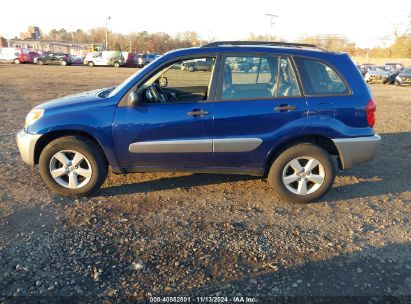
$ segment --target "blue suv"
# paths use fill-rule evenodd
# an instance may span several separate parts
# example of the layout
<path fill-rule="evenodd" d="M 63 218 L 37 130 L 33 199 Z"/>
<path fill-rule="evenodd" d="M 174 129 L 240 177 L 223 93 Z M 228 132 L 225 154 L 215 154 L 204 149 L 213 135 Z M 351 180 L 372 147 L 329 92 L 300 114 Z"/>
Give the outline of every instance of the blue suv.
<path fill-rule="evenodd" d="M 294 202 L 308 202 L 318 199 L 332 186 L 335 176 L 335 163 L 342 169 L 371 160 L 376 153 L 381 138 L 374 131 L 376 105 L 367 86 L 358 70 L 347 54 L 326 51 L 312 45 L 274 42 L 230 42 L 213 42 L 201 47 L 172 51 L 157 59 L 117 86 L 52 100 L 35 107 L 27 116 L 24 129 L 17 134 L 17 143 L 24 162 L 31 165 L 39 164 L 40 174 L 49 187 L 62 195 L 78 197 L 90 194 L 103 184 L 110 165 L 114 173 L 164 171 L 179 171 L 245 174 L 266 177 L 281 198 Z M 188 73 L 183 67 L 199 61 L 210 63 L 210 69 Z"/>

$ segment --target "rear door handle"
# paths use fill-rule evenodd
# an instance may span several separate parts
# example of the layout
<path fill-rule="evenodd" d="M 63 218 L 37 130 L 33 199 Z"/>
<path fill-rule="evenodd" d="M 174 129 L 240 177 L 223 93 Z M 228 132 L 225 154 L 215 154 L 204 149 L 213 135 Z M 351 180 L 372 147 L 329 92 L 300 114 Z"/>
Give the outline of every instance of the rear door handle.
<path fill-rule="evenodd" d="M 206 115 L 210 114 L 206 111 L 200 110 L 194 110 L 186 113 L 188 114 L 186 115 L 193 116 L 200 116 Z"/>
<path fill-rule="evenodd" d="M 287 111 L 291 111 L 296 110 L 296 106 L 288 105 L 281 105 L 279 106 L 274 108 L 274 110 L 280 112 Z"/>

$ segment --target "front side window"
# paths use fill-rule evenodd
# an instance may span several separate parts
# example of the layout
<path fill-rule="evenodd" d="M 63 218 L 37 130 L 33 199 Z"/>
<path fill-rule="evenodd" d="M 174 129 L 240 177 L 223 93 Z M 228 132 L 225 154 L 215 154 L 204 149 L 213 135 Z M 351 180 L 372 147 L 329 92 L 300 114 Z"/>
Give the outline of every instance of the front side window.
<path fill-rule="evenodd" d="M 188 60 L 181 60 L 170 65 L 158 72 L 142 85 L 139 91 L 143 102 L 150 103 L 157 102 L 161 103 L 172 102 L 193 102 L 207 100 L 209 93 L 210 84 L 215 63 L 215 56 Z"/>
<path fill-rule="evenodd" d="M 233 57 L 225 57 L 223 76 L 223 83 L 221 87 L 221 96 L 223 100 L 240 99 L 270 98 L 281 97 L 286 97 L 301 96 L 292 65 L 290 61 L 287 57 L 270 56 L 254 57 Z"/>
<path fill-rule="evenodd" d="M 347 94 L 349 91 L 346 85 L 342 79 L 335 70 L 328 65 L 322 62 L 312 59 L 305 58 L 301 57 L 295 57 L 295 59 L 300 75 L 303 85 L 305 94 L 310 95 L 324 95 Z"/>

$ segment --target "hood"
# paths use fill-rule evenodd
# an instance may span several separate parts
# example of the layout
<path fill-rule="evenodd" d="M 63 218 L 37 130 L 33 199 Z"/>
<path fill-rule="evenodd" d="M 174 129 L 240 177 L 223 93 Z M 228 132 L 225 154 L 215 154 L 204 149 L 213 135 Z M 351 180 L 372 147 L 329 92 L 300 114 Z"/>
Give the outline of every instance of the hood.
<path fill-rule="evenodd" d="M 84 92 L 79 93 L 58 98 L 51 100 L 36 106 L 36 108 L 41 108 L 46 110 L 51 109 L 66 107 L 79 106 L 84 104 L 97 103 L 102 102 L 107 99 L 105 97 L 107 96 L 106 92 L 112 91 L 112 88 L 103 88 L 105 89 L 100 89 Z"/>
<path fill-rule="evenodd" d="M 405 72 L 407 73 L 403 72 L 405 73 L 399 73 L 398 76 L 403 77 L 411 78 L 409 77 L 411 77 L 411 73 Z"/>

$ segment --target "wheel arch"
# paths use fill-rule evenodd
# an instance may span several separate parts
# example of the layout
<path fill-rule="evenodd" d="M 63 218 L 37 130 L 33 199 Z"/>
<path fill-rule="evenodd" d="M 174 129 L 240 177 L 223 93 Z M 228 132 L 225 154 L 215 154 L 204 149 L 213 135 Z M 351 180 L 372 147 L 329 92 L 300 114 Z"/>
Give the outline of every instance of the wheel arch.
<path fill-rule="evenodd" d="M 329 138 L 324 136 L 315 134 L 316 135 L 306 135 L 293 138 L 287 140 L 274 147 L 270 152 L 265 163 L 264 168 L 264 177 L 267 177 L 272 164 L 279 155 L 285 150 L 297 144 L 308 143 L 315 144 L 322 148 L 326 151 L 331 155 L 340 156 L 337 148 L 333 141 Z M 342 165 L 338 156 L 338 167 L 342 169 Z"/>
<path fill-rule="evenodd" d="M 77 135 L 82 136 L 93 141 L 100 150 L 105 159 L 107 163 L 109 163 L 108 158 L 104 150 L 101 145 L 93 136 L 86 132 L 77 130 L 57 130 L 59 131 L 54 131 L 47 133 L 40 137 L 36 144 L 34 151 L 34 164 L 38 164 L 40 156 L 40 155 L 43 150 L 48 144 L 54 140 L 62 137 L 69 136 Z"/>

